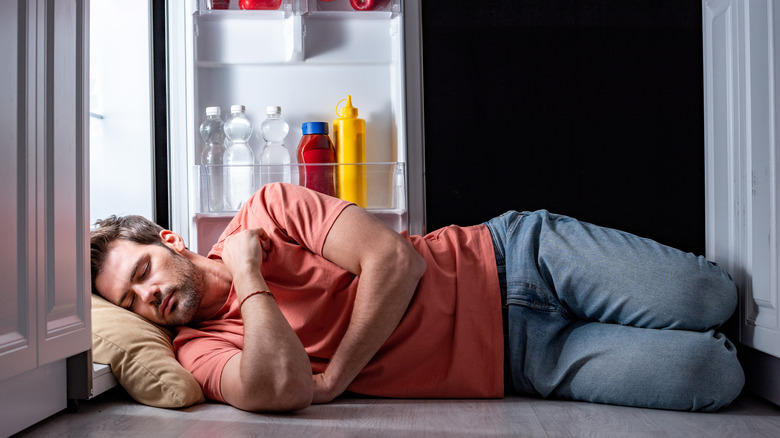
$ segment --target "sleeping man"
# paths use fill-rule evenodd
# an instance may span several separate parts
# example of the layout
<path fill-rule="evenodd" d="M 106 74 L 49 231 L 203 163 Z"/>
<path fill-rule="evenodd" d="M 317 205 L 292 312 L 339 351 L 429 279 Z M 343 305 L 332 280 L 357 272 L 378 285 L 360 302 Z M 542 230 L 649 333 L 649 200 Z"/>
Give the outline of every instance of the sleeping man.
<path fill-rule="evenodd" d="M 544 212 L 511 212 L 472 227 L 450 226 L 423 236 L 396 233 L 355 205 L 294 185 L 270 183 L 253 195 L 234 218 L 206 258 L 188 250 L 180 236 L 136 215 L 99 221 L 91 234 L 93 292 L 158 324 L 178 327 L 174 345 L 178 361 L 196 377 L 207 398 L 250 411 L 289 411 L 329 402 L 346 391 L 375 396 L 405 398 L 497 398 L 509 392 L 535 396 L 664 409 L 713 411 L 729 404 L 740 392 L 745 380 L 733 344 L 716 330 L 734 312 L 738 292 L 728 274 L 708 260 L 633 235 Z"/>

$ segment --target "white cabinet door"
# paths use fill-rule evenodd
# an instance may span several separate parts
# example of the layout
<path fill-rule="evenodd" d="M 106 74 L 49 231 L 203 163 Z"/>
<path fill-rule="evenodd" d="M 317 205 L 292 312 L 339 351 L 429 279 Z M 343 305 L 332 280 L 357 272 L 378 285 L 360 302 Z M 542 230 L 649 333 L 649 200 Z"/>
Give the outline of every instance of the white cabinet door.
<path fill-rule="evenodd" d="M 0 194 L 3 216 L 0 232 L 0 298 L 4 304 L 0 308 L 0 436 L 11 435 L 65 408 L 67 403 L 66 380 L 66 358 L 90 350 L 90 282 L 88 242 L 88 171 L 87 46 L 88 0 L 10 0 L 0 2 L 0 78 L 0 102 L 4 111 L 0 124 L 3 133 Z"/>
<path fill-rule="evenodd" d="M 28 107 L 28 94 L 24 85 L 29 77 L 26 53 L 29 41 L 26 25 L 25 8 L 18 2 L 0 2 L 0 56 L 3 60 L 0 64 L 0 99 L 3 109 L 3 115 L 0 119 L 0 130 L 3 134 L 2 152 L 3 157 L 0 161 L 0 173 L 2 180 L 0 187 L 0 203 L 3 213 L 3 224 L 0 228 L 0 243 L 4 249 L 0 253 L 0 298 L 4 304 L 0 308 L 0 380 L 34 368 L 36 363 L 35 296 L 28 294 L 28 285 L 34 281 L 34 257 L 31 261 L 27 235 L 34 230 L 34 222 L 30 217 L 28 182 L 31 165 L 27 147 L 29 114 Z"/>
<path fill-rule="evenodd" d="M 741 292 L 739 313 L 740 343 L 762 353 L 748 349 L 742 357 L 747 373 L 749 387 L 780 404 L 780 402 L 780 340 L 780 285 L 778 275 L 780 268 L 780 194 L 778 187 L 780 168 L 778 141 L 778 71 L 775 61 L 780 44 L 780 8 L 771 0 L 722 0 L 704 2 L 705 107 L 707 194 L 706 204 L 708 257 L 724 265 L 734 278 Z"/>
<path fill-rule="evenodd" d="M 92 347 L 87 321 L 89 317 L 89 291 L 91 286 L 88 245 L 89 221 L 87 180 L 89 172 L 88 161 L 88 102 L 85 97 L 88 87 L 85 2 L 80 0 L 59 0 L 46 2 L 45 6 L 39 8 L 38 23 L 47 23 L 47 30 L 38 34 L 38 53 L 45 52 L 46 58 L 37 70 L 46 72 L 37 84 L 38 91 L 36 146 L 37 151 L 36 172 L 37 264 L 39 364 L 61 359 Z"/>

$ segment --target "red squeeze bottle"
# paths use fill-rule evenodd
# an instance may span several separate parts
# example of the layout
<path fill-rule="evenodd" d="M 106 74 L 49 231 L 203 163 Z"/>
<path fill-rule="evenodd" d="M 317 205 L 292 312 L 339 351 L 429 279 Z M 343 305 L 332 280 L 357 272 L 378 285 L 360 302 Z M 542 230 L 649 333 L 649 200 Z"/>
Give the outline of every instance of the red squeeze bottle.
<path fill-rule="evenodd" d="M 328 122 L 307 122 L 302 124 L 302 137 L 297 150 L 297 159 L 299 164 L 319 164 L 312 166 L 301 166 L 299 173 L 299 185 L 309 188 L 330 196 L 337 196 L 335 180 L 336 173 L 335 169 L 336 157 L 335 148 L 328 136 Z"/>

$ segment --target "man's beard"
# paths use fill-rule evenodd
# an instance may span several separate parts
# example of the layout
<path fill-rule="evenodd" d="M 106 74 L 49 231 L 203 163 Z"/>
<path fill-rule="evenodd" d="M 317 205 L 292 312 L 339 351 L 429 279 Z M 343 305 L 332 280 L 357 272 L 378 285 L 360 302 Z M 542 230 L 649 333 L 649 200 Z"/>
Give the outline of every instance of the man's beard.
<path fill-rule="evenodd" d="M 189 260 L 183 256 L 174 252 L 172 263 L 171 270 L 175 286 L 170 287 L 165 296 L 177 292 L 177 300 L 172 306 L 169 314 L 165 315 L 164 319 L 162 323 L 168 326 L 176 326 L 185 325 L 192 322 L 197 312 L 202 301 L 206 286 L 203 273 Z"/>

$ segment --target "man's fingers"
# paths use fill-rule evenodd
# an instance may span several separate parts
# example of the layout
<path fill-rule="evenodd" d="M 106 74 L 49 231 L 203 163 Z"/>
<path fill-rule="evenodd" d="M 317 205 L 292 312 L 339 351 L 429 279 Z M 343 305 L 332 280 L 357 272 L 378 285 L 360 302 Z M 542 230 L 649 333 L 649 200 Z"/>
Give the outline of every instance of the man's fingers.
<path fill-rule="evenodd" d="M 263 248 L 265 251 L 269 251 L 271 246 L 271 242 L 270 237 L 265 231 L 263 228 L 259 228 L 258 231 L 258 237 L 260 238 L 261 244 Z"/>

